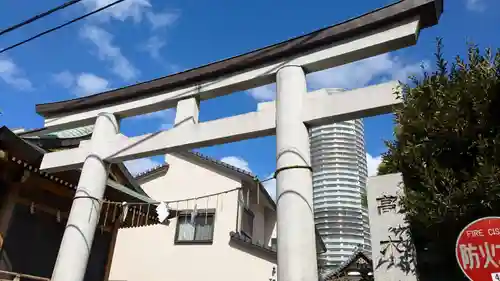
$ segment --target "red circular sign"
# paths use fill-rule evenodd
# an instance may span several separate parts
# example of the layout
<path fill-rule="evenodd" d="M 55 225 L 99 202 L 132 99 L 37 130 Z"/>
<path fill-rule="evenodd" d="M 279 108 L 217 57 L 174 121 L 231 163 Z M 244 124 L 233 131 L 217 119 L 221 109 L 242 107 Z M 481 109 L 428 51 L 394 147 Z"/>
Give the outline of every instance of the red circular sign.
<path fill-rule="evenodd" d="M 461 232 L 457 240 L 456 249 L 457 260 L 462 270 L 467 277 L 473 281 L 500 281 L 500 217 L 487 217 L 476 220 L 465 227 Z"/>

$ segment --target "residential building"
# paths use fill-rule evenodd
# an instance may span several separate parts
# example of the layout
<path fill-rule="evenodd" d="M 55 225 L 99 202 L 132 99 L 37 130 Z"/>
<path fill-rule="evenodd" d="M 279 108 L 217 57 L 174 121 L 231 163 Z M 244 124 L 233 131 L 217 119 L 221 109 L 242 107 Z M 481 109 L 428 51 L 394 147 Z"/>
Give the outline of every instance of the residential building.
<path fill-rule="evenodd" d="M 184 152 L 166 156 L 168 163 L 139 175 L 136 179 L 148 195 L 159 201 L 167 201 L 171 216 L 167 223 L 138 228 L 120 229 L 117 237 L 110 276 L 110 280 L 142 281 L 179 280 L 187 281 L 210 280 L 277 280 L 276 258 L 276 206 L 262 185 L 254 175 L 220 161 L 192 152 Z M 321 239 L 317 239 L 317 249 L 320 253 L 324 248 Z"/>
<path fill-rule="evenodd" d="M 368 250 L 371 250 L 368 214 L 366 203 L 366 191 L 367 169 L 364 135 L 363 120 L 351 120 L 323 126 L 314 127 L 310 129 L 310 143 L 313 172 L 313 197 L 315 217 L 317 228 L 325 243 L 328 252 L 321 256 L 327 269 L 335 269 L 348 259 L 358 247 Z M 335 94 L 340 89 L 327 89 L 325 94 Z"/>

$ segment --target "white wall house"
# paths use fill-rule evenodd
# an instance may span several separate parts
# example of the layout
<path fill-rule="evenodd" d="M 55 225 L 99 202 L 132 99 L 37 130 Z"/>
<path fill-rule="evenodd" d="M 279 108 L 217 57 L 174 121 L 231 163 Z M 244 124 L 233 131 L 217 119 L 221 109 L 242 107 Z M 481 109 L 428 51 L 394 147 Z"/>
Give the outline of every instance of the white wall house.
<path fill-rule="evenodd" d="M 217 160 L 212 159 L 197 153 L 188 152 L 167 156 L 168 165 L 161 166 L 138 176 L 137 179 L 146 193 L 156 201 L 182 201 L 168 204 L 172 214 L 167 223 L 144 227 L 121 229 L 117 236 L 109 280 L 143 281 L 178 280 L 188 281 L 211 280 L 246 280 L 250 281 L 276 279 L 276 206 L 265 190 L 260 182 L 254 180 L 255 176 L 247 172 Z M 320 251 L 324 250 L 324 245 L 319 238 L 317 247 Z M 197 216 L 192 220 L 191 214 L 196 208 Z M 227 193 L 201 198 L 205 196 L 227 191 Z M 200 198 L 185 201 L 189 198 Z"/>

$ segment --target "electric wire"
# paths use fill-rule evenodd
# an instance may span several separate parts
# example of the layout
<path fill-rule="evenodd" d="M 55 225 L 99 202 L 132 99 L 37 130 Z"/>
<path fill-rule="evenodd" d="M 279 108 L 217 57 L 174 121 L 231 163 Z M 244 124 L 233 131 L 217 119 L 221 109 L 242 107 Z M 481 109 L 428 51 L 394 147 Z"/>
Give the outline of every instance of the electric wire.
<path fill-rule="evenodd" d="M 0 54 L 1 54 L 9 50 L 13 49 L 29 42 L 43 36 L 47 34 L 58 30 L 71 24 L 81 20 L 92 15 L 104 10 L 122 2 L 126 0 L 118 0 L 116 1 L 111 3 L 95 10 L 89 13 L 83 15 L 67 22 L 63 24 L 57 26 L 40 33 L 27 39 L 0 50 Z"/>
<path fill-rule="evenodd" d="M 53 8 L 49 10 L 39 14 L 26 20 L 0 31 L 0 35 L 3 35 L 10 32 L 20 28 L 35 21 L 45 17 L 53 13 L 71 6 L 82 1 L 83 0 L 72 0 Z"/>

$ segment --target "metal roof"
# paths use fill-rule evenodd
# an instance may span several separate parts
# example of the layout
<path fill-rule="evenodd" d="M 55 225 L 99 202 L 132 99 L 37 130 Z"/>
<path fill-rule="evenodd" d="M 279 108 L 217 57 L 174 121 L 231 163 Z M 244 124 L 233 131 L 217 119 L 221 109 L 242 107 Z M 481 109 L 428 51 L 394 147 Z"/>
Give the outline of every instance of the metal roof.
<path fill-rule="evenodd" d="M 25 130 L 24 128 L 20 128 L 12 131 L 17 135 L 24 138 L 28 138 L 33 139 L 31 138 L 54 137 L 63 139 L 72 138 L 79 138 L 89 136 L 91 135 L 93 131 L 94 125 L 87 126 L 81 127 L 54 132 L 46 133 L 47 129 L 45 128 L 41 128 Z M 29 137 L 25 137 L 23 136 L 29 134 Z"/>

